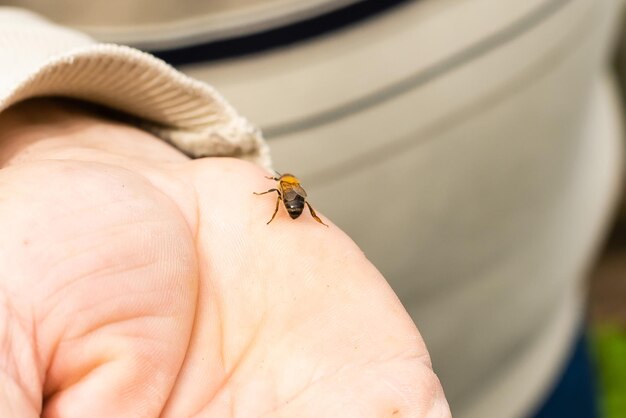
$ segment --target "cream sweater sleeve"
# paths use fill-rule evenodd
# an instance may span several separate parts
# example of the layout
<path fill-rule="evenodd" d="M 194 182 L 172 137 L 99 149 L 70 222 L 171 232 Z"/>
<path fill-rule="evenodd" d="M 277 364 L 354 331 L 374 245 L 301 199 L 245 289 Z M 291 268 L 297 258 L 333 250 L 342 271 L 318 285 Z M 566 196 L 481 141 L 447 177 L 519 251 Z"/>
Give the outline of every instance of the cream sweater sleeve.
<path fill-rule="evenodd" d="M 55 96 L 70 97 L 110 107 L 128 115 L 130 121 L 162 138 L 192 157 L 215 156 L 230 156 L 248 160 L 270 170 L 268 148 L 259 131 L 239 114 L 209 85 L 187 77 L 159 59 L 135 49 L 118 45 L 97 43 L 86 35 L 54 24 L 30 12 L 14 8 L 0 7 L 0 112 L 18 102 L 32 97 Z"/>

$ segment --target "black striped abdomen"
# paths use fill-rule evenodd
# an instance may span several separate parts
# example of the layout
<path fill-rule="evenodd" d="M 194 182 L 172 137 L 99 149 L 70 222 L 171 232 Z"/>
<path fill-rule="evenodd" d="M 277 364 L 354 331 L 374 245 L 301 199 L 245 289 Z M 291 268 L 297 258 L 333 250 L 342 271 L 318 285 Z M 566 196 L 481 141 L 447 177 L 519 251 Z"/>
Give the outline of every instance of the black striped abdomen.
<path fill-rule="evenodd" d="M 291 218 L 295 219 L 300 216 L 303 211 L 304 207 L 305 201 L 304 197 L 296 195 L 294 199 L 288 201 L 284 199 L 284 204 Z"/>

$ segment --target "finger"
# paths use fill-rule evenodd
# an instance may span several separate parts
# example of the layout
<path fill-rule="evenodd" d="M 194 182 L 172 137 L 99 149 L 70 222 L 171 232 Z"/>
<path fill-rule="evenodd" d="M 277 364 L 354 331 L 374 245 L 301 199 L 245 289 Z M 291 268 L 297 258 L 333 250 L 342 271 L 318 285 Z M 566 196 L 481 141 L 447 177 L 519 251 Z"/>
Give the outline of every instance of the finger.
<path fill-rule="evenodd" d="M 260 203 L 248 192 L 258 188 L 263 179 L 259 171 L 244 163 L 230 160 L 213 160 L 197 163 L 201 220 L 198 235 L 201 275 L 198 316 L 190 350 L 183 365 L 174 393 L 164 417 L 191 416 L 199 411 L 207 416 L 223 416 L 234 408 L 243 416 L 289 417 L 346 416 L 371 417 L 392 416 L 395 410 L 403 417 L 420 417 L 439 408 L 442 417 L 450 416 L 440 383 L 432 371 L 425 346 L 412 321 L 386 282 L 349 238 L 337 228 L 323 228 L 310 217 L 294 220 L 277 216 L 270 229 L 265 227 L 264 216 L 271 208 L 271 201 Z M 224 180 L 212 184 L 206 179 L 220 177 Z"/>

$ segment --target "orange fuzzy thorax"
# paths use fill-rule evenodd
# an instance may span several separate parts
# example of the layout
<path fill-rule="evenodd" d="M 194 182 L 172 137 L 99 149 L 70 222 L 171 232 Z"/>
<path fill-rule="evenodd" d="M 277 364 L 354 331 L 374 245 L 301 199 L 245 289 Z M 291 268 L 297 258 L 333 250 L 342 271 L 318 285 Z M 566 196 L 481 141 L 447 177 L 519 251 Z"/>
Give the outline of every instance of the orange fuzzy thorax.
<path fill-rule="evenodd" d="M 293 175 L 291 174 L 283 174 L 278 180 L 282 183 L 286 183 L 290 185 L 299 185 L 300 183 L 299 179 Z"/>

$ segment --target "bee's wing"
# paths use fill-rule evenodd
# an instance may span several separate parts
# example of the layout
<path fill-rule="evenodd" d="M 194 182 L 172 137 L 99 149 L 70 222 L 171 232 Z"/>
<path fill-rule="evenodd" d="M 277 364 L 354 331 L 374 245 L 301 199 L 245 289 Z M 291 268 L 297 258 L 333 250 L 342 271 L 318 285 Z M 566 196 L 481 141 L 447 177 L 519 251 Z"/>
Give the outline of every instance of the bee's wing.
<path fill-rule="evenodd" d="M 299 185 L 294 185 L 293 188 L 294 192 L 300 196 L 305 198 L 307 195 L 304 189 Z"/>
<path fill-rule="evenodd" d="M 285 187 L 284 190 L 284 197 L 286 201 L 292 200 L 296 198 L 296 196 L 300 196 L 304 198 L 307 196 L 306 193 L 302 187 L 298 185 L 290 185 L 289 187 Z"/>

